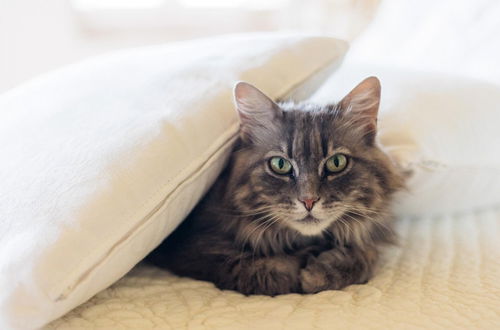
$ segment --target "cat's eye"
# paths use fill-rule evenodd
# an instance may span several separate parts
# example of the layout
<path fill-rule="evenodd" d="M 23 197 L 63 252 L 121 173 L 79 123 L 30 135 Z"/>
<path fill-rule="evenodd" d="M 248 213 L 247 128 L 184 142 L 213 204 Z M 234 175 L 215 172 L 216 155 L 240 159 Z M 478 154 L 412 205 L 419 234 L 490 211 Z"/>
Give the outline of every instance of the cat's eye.
<path fill-rule="evenodd" d="M 272 171 L 278 174 L 283 175 L 291 173 L 292 169 L 292 165 L 291 165 L 290 161 L 286 160 L 285 158 L 276 156 L 277 157 L 273 157 L 269 160 L 269 164 Z"/>
<path fill-rule="evenodd" d="M 347 167 L 348 161 L 347 156 L 343 154 L 339 153 L 338 153 L 329 158 L 326 162 L 325 166 L 328 172 L 333 173 L 337 173 L 342 171 Z"/>

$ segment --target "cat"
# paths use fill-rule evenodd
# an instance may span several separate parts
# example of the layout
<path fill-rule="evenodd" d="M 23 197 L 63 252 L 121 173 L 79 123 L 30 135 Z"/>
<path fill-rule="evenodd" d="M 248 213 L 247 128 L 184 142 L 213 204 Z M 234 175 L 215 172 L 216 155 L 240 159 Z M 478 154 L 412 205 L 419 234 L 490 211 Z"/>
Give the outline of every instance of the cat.
<path fill-rule="evenodd" d="M 331 289 L 341 289 L 349 285 L 366 283 L 372 276 L 381 245 L 394 242 L 395 236 L 389 207 L 393 194 L 404 186 L 403 174 L 376 143 L 376 127 L 380 96 L 380 83 L 376 77 L 369 77 L 363 81 L 338 103 L 324 106 L 312 104 L 276 103 L 255 87 L 245 82 L 238 83 L 234 89 L 234 98 L 241 125 L 240 135 L 227 166 L 208 193 L 188 217 L 148 258 L 153 264 L 167 269 L 178 275 L 213 282 L 218 288 L 235 290 L 245 294 L 277 295 L 291 293 L 314 293 Z"/>

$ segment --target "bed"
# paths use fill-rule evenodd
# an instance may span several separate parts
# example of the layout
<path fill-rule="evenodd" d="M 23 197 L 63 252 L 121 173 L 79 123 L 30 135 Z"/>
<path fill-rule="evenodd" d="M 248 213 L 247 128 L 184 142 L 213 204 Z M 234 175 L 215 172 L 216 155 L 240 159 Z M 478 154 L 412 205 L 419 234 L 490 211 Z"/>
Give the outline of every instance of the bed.
<path fill-rule="evenodd" d="M 286 295 L 273 298 L 261 296 L 247 297 L 234 292 L 218 290 L 210 283 L 177 277 L 165 271 L 143 264 L 137 266 L 130 273 L 108 289 L 98 294 L 89 301 L 48 326 L 47 329 L 95 328 L 230 329 L 309 329 L 313 328 L 332 329 L 444 328 L 463 329 L 479 328 L 493 329 L 498 327 L 500 320 L 500 283 L 498 279 L 500 275 L 500 209 L 489 209 L 458 215 L 448 215 L 439 217 L 403 218 L 398 220 L 397 227 L 401 238 L 399 247 L 386 249 L 376 275 L 367 285 L 353 285 L 341 291 L 327 291 L 313 295 Z"/>
<path fill-rule="evenodd" d="M 407 214 L 398 211 L 397 228 L 400 235 L 399 245 L 385 249 L 374 278 L 364 285 L 354 285 L 340 291 L 327 291 L 312 295 L 287 295 L 275 297 L 253 296 L 247 297 L 235 292 L 219 290 L 209 283 L 179 277 L 143 263 L 138 265 L 119 281 L 62 317 L 47 325 L 46 329 L 96 328 L 229 329 L 244 329 L 367 328 L 376 329 L 399 328 L 474 328 L 491 329 L 500 327 L 500 207 L 490 203 L 471 210 L 454 209 L 426 214 Z M 355 40 L 342 68 L 345 73 L 363 67 L 391 66 L 398 69 L 452 73 L 500 85 L 500 44 L 495 31 L 500 31 L 500 5 L 491 0 L 473 2 L 442 1 L 438 3 L 431 1 L 410 2 L 386 1 L 381 4 L 374 20 L 360 38 Z M 328 80 L 321 90 L 335 89 L 332 80 Z"/>

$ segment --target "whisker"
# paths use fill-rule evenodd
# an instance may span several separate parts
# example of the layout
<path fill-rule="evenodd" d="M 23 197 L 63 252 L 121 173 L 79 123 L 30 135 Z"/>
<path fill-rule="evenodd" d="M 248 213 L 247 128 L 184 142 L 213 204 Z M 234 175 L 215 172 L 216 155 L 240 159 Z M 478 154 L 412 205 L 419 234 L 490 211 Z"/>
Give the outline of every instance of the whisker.
<path fill-rule="evenodd" d="M 243 255 L 244 250 L 246 245 L 247 244 L 254 233 L 261 228 L 272 218 L 272 214 L 268 214 L 268 215 L 262 217 L 255 220 L 260 222 L 256 227 L 251 230 L 241 242 L 241 248 L 240 255 Z M 255 250 L 254 246 L 252 250 Z"/>
<path fill-rule="evenodd" d="M 278 221 L 276 216 L 274 216 L 270 219 L 265 221 L 269 224 L 263 228 L 262 228 L 258 237 L 255 243 L 255 247 L 253 253 L 252 258 L 255 259 L 255 254 L 257 246 L 258 247 L 261 240 L 263 236 L 267 229 L 268 229 Z"/>
<path fill-rule="evenodd" d="M 377 218 L 367 217 L 361 214 L 360 216 L 363 216 L 371 221 L 377 225 L 382 226 L 385 230 L 393 232 L 393 228 L 389 225 L 383 222 L 381 219 Z M 346 213 L 345 215 L 349 217 L 349 218 L 358 222 L 358 223 L 362 223 L 360 220 Z"/>
<path fill-rule="evenodd" d="M 270 206 L 267 206 L 256 208 L 252 210 L 231 210 L 219 208 L 215 208 L 213 207 L 209 209 L 210 211 L 215 212 L 229 216 L 236 217 L 249 217 L 267 212 L 273 209 L 273 205 L 268 205 Z"/>
<path fill-rule="evenodd" d="M 344 219 L 340 218 L 338 218 L 338 221 L 346 227 L 347 227 L 348 230 L 351 234 L 352 235 L 354 234 L 351 227 L 349 225 Z"/>

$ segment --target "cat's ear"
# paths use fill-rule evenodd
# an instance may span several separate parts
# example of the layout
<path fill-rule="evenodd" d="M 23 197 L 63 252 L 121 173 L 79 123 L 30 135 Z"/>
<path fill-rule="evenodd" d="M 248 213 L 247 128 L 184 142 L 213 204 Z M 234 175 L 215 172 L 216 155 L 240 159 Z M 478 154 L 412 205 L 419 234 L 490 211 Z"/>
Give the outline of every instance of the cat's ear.
<path fill-rule="evenodd" d="M 244 82 L 238 82 L 234 88 L 234 99 L 241 124 L 241 135 L 244 140 L 256 142 L 259 140 L 264 140 L 269 133 L 276 130 L 279 126 L 279 122 L 283 115 L 280 107 L 262 92 L 251 84 Z"/>
<path fill-rule="evenodd" d="M 342 110 L 352 114 L 354 119 L 365 132 L 367 138 L 372 140 L 375 138 L 377 122 L 377 116 L 379 108 L 381 92 L 381 87 L 379 79 L 373 76 L 367 78 L 360 83 L 346 96 L 339 102 Z"/>

